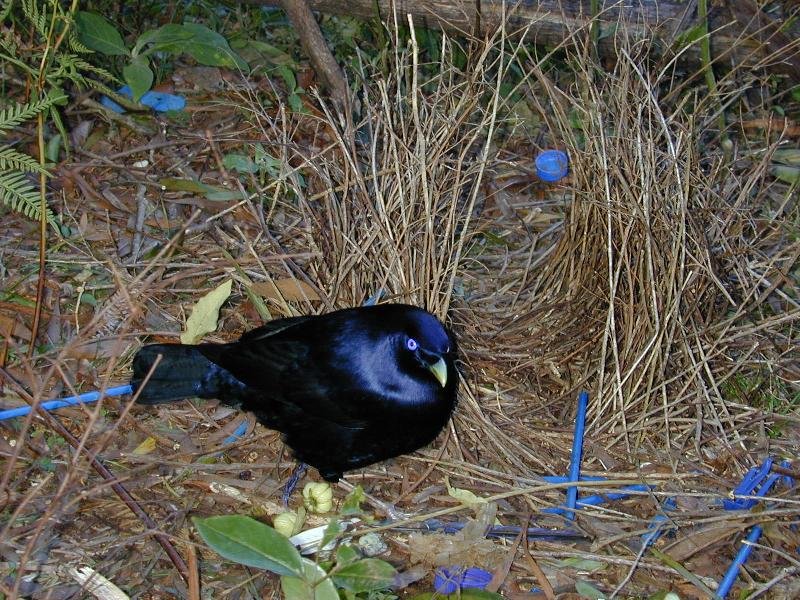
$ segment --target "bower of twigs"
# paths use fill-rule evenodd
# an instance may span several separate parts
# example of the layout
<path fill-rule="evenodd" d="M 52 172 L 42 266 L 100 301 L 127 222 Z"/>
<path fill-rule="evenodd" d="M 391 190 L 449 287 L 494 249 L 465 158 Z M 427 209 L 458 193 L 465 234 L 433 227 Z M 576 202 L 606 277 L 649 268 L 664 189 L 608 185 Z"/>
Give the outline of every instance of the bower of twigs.
<path fill-rule="evenodd" d="M 454 66 L 454 42 L 444 37 L 441 65 L 423 69 L 415 44 L 396 44 L 384 67 L 367 63 L 349 74 L 355 90 L 352 120 L 342 119 L 319 97 L 301 114 L 259 102 L 266 80 L 242 80 L 212 94 L 193 85 L 190 68 L 177 88 L 190 97 L 186 123 L 166 123 L 152 139 L 74 105 L 67 116 L 108 133 L 58 168 L 56 209 L 73 233 L 50 246 L 41 351 L 28 360 L 32 308 L 12 298 L 35 299 L 36 224 L 10 213 L 3 215 L 2 282 L 8 293 L 0 306 L 6 370 L 20 385 L 5 381 L 3 405 L 24 404 L 27 389 L 36 401 L 126 382 L 131 355 L 146 341 L 175 341 L 195 300 L 229 278 L 235 285 L 211 340 L 229 340 L 271 318 L 359 305 L 381 289 L 387 299 L 424 305 L 448 321 L 461 340 L 463 383 L 453 425 L 430 448 L 346 476 L 377 500 L 369 510 L 382 520 L 381 501 L 413 516 L 410 527 L 436 512 L 440 519 L 470 520 L 477 511 L 447 494 L 450 485 L 494 501 L 502 524 L 563 528 L 563 520 L 540 511 L 563 502 L 563 486 L 544 484 L 541 475 L 567 473 L 577 393 L 591 391 L 582 472 L 609 481 L 580 487 L 585 494 L 646 482 L 652 489 L 578 512 L 575 524 L 585 540 L 465 540 L 440 533 L 420 535 L 403 528 L 384 528 L 385 558 L 402 569 L 416 569 L 421 579 L 398 594 L 430 590 L 433 566 L 457 564 L 493 569 L 500 593 L 521 598 L 551 582 L 541 597 L 576 597 L 575 581 L 585 581 L 609 596 L 642 597 L 670 589 L 684 598 L 708 598 L 750 525 L 761 524 L 765 533 L 740 576 L 740 588 L 773 598 L 798 597 L 797 488 L 776 487 L 769 502 L 744 511 L 723 511 L 720 503 L 748 469 L 770 456 L 790 459 L 798 455 L 799 220 L 796 189 L 772 176 L 773 151 L 796 144 L 796 131 L 763 118 L 770 106 L 746 95 L 759 85 L 759 72 L 731 67 L 710 96 L 702 78 L 670 57 L 652 59 L 647 44 L 621 45 L 615 63 L 601 65 L 573 48 L 533 57 L 527 47 L 499 34 L 488 42 L 471 41 L 465 69 Z M 247 513 L 269 522 L 294 465 L 278 434 L 254 424 L 238 442 L 222 447 L 243 415 L 213 401 L 138 408 L 122 397 L 55 414 L 81 445 L 75 452 L 51 422 L 35 416 L 2 423 L 2 589 L 9 597 L 86 598 L 71 569 L 89 566 L 135 598 L 190 598 L 186 583 L 152 535 L 162 533 L 202 581 L 203 598 L 265 598 L 279 595 L 276 577 L 227 563 L 203 546 L 190 527 L 189 515 Z M 224 154 L 251 149 L 257 143 L 274 159 L 271 177 L 242 176 L 223 167 Z M 548 146 L 564 149 L 570 156 L 570 177 L 549 187 L 535 178 L 532 158 Z M 164 178 L 192 179 L 242 192 L 242 200 L 219 202 L 165 185 Z M 102 461 L 154 522 L 148 526 L 89 465 L 94 456 Z M 650 550 L 642 548 L 641 537 L 667 497 L 677 500 L 664 534 Z M 512 107 L 501 87 L 512 65 L 526 74 L 517 85 L 526 100 Z M 733 103 L 744 108 L 720 135 L 718 113 Z"/>

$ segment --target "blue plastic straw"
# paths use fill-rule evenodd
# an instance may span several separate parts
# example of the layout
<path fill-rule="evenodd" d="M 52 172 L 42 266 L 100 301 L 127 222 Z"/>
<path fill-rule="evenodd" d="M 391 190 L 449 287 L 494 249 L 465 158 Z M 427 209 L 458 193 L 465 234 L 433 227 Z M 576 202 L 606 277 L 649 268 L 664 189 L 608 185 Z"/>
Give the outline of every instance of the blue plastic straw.
<path fill-rule="evenodd" d="M 717 590 L 717 595 L 724 599 L 731 589 L 738 577 L 740 567 L 745 563 L 753 549 L 753 544 L 755 544 L 761 536 L 762 530 L 761 526 L 756 525 L 752 529 L 746 539 L 747 543 L 743 543 L 729 568 L 721 581 Z"/>
<path fill-rule="evenodd" d="M 86 404 L 98 401 L 102 397 L 108 397 L 119 396 L 132 393 L 132 387 L 129 385 L 124 385 L 105 390 L 104 392 L 94 391 L 74 396 L 42 402 L 39 406 L 43 409 L 49 411 L 60 408 L 80 404 Z M 26 415 L 31 411 L 31 406 L 21 406 L 21 407 L 0 411 L 0 420 L 4 420 Z"/>
<path fill-rule="evenodd" d="M 224 440 L 223 445 L 228 445 L 234 443 L 246 433 L 248 425 L 247 419 L 244 419 L 237 427 L 233 433 Z"/>
<path fill-rule="evenodd" d="M 569 472 L 569 482 L 578 482 L 580 477 L 580 469 L 586 417 L 589 396 L 587 391 L 582 391 L 579 396 L 576 418 L 575 430 L 571 455 L 571 460 Z M 574 510 L 576 505 L 578 492 L 577 486 L 571 486 L 567 490 L 566 506 L 568 510 L 566 516 L 567 519 L 574 520 L 575 514 Z"/>

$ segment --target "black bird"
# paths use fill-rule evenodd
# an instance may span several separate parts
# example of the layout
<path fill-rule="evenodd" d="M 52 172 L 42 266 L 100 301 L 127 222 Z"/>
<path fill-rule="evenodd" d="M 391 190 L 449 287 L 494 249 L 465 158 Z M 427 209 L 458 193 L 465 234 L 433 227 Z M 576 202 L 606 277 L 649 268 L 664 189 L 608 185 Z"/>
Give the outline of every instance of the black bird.
<path fill-rule="evenodd" d="M 283 433 L 285 441 L 298 459 L 318 469 L 324 479 L 337 482 L 343 472 L 407 453 L 430 443 L 445 426 L 457 401 L 456 339 L 429 311 L 400 303 L 340 310 L 323 315 L 278 319 L 244 334 L 236 343 L 203 345 L 160 344 L 144 346 L 134 358 L 132 384 L 141 404 L 154 404 L 192 397 L 211 398 L 253 412 L 262 423 Z"/>

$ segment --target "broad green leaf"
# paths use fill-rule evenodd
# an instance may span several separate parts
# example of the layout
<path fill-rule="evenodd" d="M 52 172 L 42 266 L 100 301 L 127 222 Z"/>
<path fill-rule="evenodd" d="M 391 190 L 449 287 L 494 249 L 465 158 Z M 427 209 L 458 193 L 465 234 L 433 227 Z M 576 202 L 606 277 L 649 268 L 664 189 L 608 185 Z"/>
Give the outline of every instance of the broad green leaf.
<path fill-rule="evenodd" d="M 778 179 L 786 183 L 793 184 L 800 182 L 800 167 L 784 165 L 772 165 L 770 168 L 770 172 Z"/>
<path fill-rule="evenodd" d="M 304 576 L 304 562 L 296 548 L 283 536 L 267 525 L 243 515 L 226 515 L 204 518 L 193 517 L 193 522 L 202 538 L 212 549 L 225 558 L 241 564 L 270 571 L 285 576 Z"/>
<path fill-rule="evenodd" d="M 279 68 L 278 71 L 279 75 L 283 78 L 287 88 L 289 92 L 294 92 L 297 86 L 296 82 L 296 78 L 294 73 L 292 69 L 284 65 Z"/>
<path fill-rule="evenodd" d="M 563 568 L 569 568 L 587 572 L 591 572 L 605 568 L 608 563 L 590 559 L 584 559 L 576 557 L 555 561 L 554 561 L 557 565 Z"/>
<path fill-rule="evenodd" d="M 775 150 L 772 156 L 773 161 L 787 165 L 794 166 L 800 166 L 800 150 L 791 148 Z"/>
<path fill-rule="evenodd" d="M 150 436 L 140 443 L 131 453 L 134 455 L 144 455 L 148 454 L 153 451 L 156 447 L 156 440 L 154 437 Z"/>
<path fill-rule="evenodd" d="M 583 598 L 590 600 L 604 600 L 609 596 L 595 587 L 588 582 L 581 580 L 576 580 L 575 587 L 576 592 Z"/>
<path fill-rule="evenodd" d="M 332 581 L 321 567 L 312 561 L 302 558 L 302 577 L 286 576 L 281 577 L 281 584 L 285 600 L 339 600 L 338 594 Z"/>
<path fill-rule="evenodd" d="M 343 528 L 339 521 L 335 518 L 330 521 L 323 534 L 322 538 L 318 547 L 320 548 L 324 548 L 342 532 Z"/>
<path fill-rule="evenodd" d="M 707 24 L 703 22 L 687 30 L 676 37 L 675 41 L 677 48 L 683 48 L 695 43 L 706 35 L 707 35 Z"/>
<path fill-rule="evenodd" d="M 336 561 L 337 565 L 344 566 L 354 563 L 361 558 L 361 556 L 358 551 L 348 544 L 342 544 L 337 548 L 336 555 Z"/>
<path fill-rule="evenodd" d="M 79 39 L 88 48 L 109 56 L 129 54 L 122 37 L 116 28 L 102 16 L 96 13 L 84 11 L 78 11 L 75 16 L 75 21 Z"/>
<path fill-rule="evenodd" d="M 155 76 L 150 68 L 148 59 L 143 56 L 137 56 L 127 65 L 123 69 L 123 76 L 125 81 L 131 89 L 134 101 L 138 102 L 145 93 L 150 90 Z"/>
<path fill-rule="evenodd" d="M 235 170 L 241 173 L 258 173 L 258 167 L 251 157 L 243 154 L 230 153 L 223 156 L 223 164 L 226 169 Z"/>
<path fill-rule="evenodd" d="M 232 286 L 232 280 L 228 280 L 201 298 L 195 305 L 190 316 L 187 320 L 185 330 L 180 337 L 182 344 L 196 344 L 207 333 L 216 330 L 220 307 L 230 295 Z"/>
<path fill-rule="evenodd" d="M 142 34 L 137 40 L 133 50 L 133 55 L 138 55 L 145 46 L 149 44 L 153 44 L 152 48 L 148 49 L 146 53 L 150 53 L 157 50 L 161 50 L 169 52 L 180 52 L 180 44 L 189 40 L 192 38 L 192 32 L 185 29 L 181 24 L 167 24 L 157 29 L 148 31 Z"/>
<path fill-rule="evenodd" d="M 239 191 L 232 190 L 211 186 L 195 180 L 175 178 L 163 178 L 158 182 L 168 191 L 183 191 L 192 192 L 204 195 L 207 199 L 215 201 L 222 201 L 243 200 L 243 194 Z"/>
<path fill-rule="evenodd" d="M 291 93 L 287 100 L 292 112 L 298 113 L 302 113 L 304 109 L 304 105 L 302 99 L 300 95 L 296 93 Z"/>
<path fill-rule="evenodd" d="M 339 586 L 357 593 L 362 592 L 374 591 L 389 588 L 392 584 L 396 575 L 395 567 L 382 560 L 373 558 L 366 558 L 334 570 L 333 575 L 334 582 Z"/>
<path fill-rule="evenodd" d="M 365 495 L 363 489 L 360 485 L 356 485 L 352 490 L 345 498 L 340 509 L 340 515 L 346 515 L 357 514 L 361 512 L 361 504 L 365 499 Z"/>
<path fill-rule="evenodd" d="M 173 45 L 173 52 L 177 50 L 190 54 L 195 60 L 204 65 L 237 68 L 249 73 L 249 65 L 238 54 L 231 49 L 226 39 L 221 35 L 202 25 L 195 23 L 184 23 L 183 29 L 191 34 L 190 38 L 178 44 Z"/>
<path fill-rule="evenodd" d="M 268 63 L 272 65 L 287 65 L 291 67 L 297 66 L 293 58 L 288 54 L 274 46 L 265 42 L 253 39 L 239 38 L 231 42 L 231 47 L 236 51 L 255 68 L 259 64 Z"/>
<path fill-rule="evenodd" d="M 478 496 L 471 491 L 451 486 L 447 478 L 445 481 L 447 487 L 448 495 L 453 498 L 468 506 L 480 505 L 481 504 L 486 504 L 486 500 Z"/>

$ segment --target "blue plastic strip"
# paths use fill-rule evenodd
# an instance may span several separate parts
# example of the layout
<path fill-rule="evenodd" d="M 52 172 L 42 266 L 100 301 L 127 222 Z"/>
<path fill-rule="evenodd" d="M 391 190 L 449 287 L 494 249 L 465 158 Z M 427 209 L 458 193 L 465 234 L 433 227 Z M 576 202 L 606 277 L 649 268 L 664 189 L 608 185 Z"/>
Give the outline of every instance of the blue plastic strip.
<path fill-rule="evenodd" d="M 580 470 L 582 450 L 585 428 L 586 414 L 588 406 L 588 392 L 584 391 L 579 394 L 574 436 L 573 441 L 569 474 L 569 482 L 578 482 L 580 477 Z M 570 520 L 573 520 L 575 516 L 574 510 L 576 505 L 578 492 L 577 486 L 571 486 L 567 490 L 566 506 L 568 510 L 566 517 Z"/>
<path fill-rule="evenodd" d="M 228 437 L 223 441 L 223 445 L 228 445 L 234 443 L 246 433 L 248 425 L 247 419 L 244 419 L 237 427 L 235 431 Z"/>
<path fill-rule="evenodd" d="M 630 496 L 630 492 L 642 492 L 649 491 L 653 487 L 645 484 L 635 484 L 621 488 L 620 492 L 613 492 L 602 494 L 597 494 L 583 497 L 576 499 L 576 505 L 571 509 L 579 510 L 584 507 L 602 504 L 606 502 L 618 500 L 626 498 Z M 560 514 L 565 515 L 569 513 L 568 508 L 560 507 L 543 508 L 541 512 L 552 514 Z"/>
<path fill-rule="evenodd" d="M 109 397 L 125 395 L 132 393 L 132 388 L 129 384 L 117 387 L 109 388 L 103 392 L 94 391 L 74 396 L 42 402 L 39 406 L 45 410 L 49 411 L 60 408 L 80 404 L 86 404 L 98 401 L 102 397 Z M 0 411 L 0 420 L 4 420 L 26 415 L 31 412 L 31 406 L 23 406 L 21 407 Z"/>
<path fill-rule="evenodd" d="M 755 544 L 761 536 L 762 530 L 761 526 L 756 525 L 752 529 L 746 539 L 748 543 L 743 543 L 732 563 L 726 572 L 717 589 L 717 595 L 724 599 L 730 591 L 739 575 L 739 568 L 745 563 L 753 549 L 752 544 Z"/>

